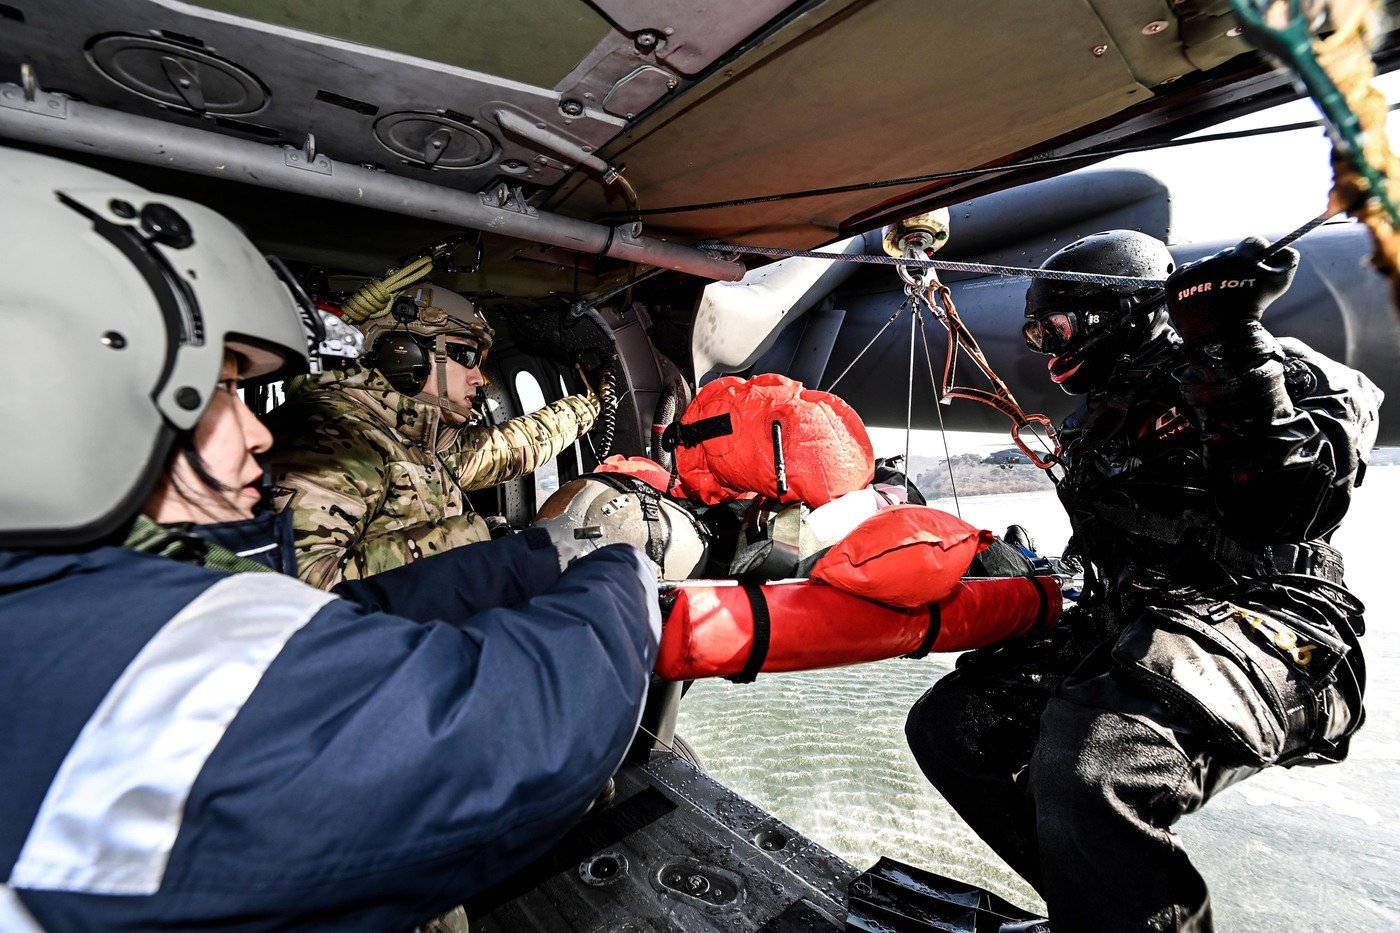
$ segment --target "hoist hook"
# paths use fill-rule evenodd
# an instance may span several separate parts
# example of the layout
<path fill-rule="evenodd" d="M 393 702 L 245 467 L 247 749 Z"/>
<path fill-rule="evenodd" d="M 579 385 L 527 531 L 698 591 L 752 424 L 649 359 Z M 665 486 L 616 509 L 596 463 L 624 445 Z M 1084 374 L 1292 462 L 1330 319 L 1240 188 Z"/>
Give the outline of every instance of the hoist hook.
<path fill-rule="evenodd" d="M 908 296 L 912 299 L 926 291 L 937 283 L 937 270 L 933 268 L 921 268 L 911 265 L 899 264 L 895 266 L 898 277 L 905 285 Z M 906 247 L 901 258 L 920 260 L 928 258 L 926 254 L 917 244 Z"/>
<path fill-rule="evenodd" d="M 910 260 L 920 263 L 927 262 L 949 239 L 950 212 L 945 208 L 906 218 L 886 228 L 882 242 L 885 253 L 898 260 Z M 901 262 L 896 264 L 896 270 L 911 300 L 937 282 L 937 274 L 935 269 Z"/>

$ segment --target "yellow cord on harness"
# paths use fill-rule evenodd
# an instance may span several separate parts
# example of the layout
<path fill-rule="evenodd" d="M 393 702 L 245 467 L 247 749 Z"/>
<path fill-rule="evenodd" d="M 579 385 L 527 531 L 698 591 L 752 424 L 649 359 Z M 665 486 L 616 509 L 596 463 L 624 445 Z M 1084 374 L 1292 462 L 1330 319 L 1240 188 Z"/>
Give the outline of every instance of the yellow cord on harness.
<path fill-rule="evenodd" d="M 372 280 L 364 285 L 342 304 L 343 317 L 349 323 L 358 324 L 388 312 L 393 295 L 430 275 L 433 269 L 433 258 L 425 256 L 379 279 Z"/>

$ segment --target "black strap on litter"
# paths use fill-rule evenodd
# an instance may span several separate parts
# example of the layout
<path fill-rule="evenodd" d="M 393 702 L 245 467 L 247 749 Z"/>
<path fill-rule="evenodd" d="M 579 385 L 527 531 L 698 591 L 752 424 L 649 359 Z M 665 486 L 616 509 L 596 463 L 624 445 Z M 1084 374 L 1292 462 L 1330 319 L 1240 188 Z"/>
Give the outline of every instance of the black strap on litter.
<path fill-rule="evenodd" d="M 738 581 L 750 603 L 753 625 L 753 639 L 749 656 L 742 670 L 726 679 L 736 683 L 752 683 L 766 660 L 770 645 L 771 629 L 771 620 L 767 604 L 760 585 L 752 581 Z"/>
<path fill-rule="evenodd" d="M 1043 629 L 1048 622 L 1049 602 L 1048 594 L 1042 580 L 1034 575 L 1026 575 L 1032 583 L 1039 598 L 1039 605 L 1036 616 L 1036 626 Z"/>
<path fill-rule="evenodd" d="M 929 624 L 921 644 L 912 652 L 902 657 L 916 660 L 924 658 L 929 654 L 941 631 L 941 607 L 937 602 L 929 604 L 928 609 Z"/>
<path fill-rule="evenodd" d="M 674 450 L 678 447 L 692 447 L 711 439 L 729 435 L 735 432 L 729 412 L 719 415 L 689 423 L 677 421 L 668 426 L 663 434 L 662 445 L 665 450 Z"/>

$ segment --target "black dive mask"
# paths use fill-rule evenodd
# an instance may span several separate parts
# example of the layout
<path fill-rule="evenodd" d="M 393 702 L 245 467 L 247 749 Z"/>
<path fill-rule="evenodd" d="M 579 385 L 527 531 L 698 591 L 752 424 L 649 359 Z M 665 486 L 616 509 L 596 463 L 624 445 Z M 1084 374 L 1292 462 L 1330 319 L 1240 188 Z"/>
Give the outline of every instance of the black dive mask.
<path fill-rule="evenodd" d="M 1109 381 L 1125 354 L 1129 353 L 1140 330 L 1134 314 L 1142 314 L 1132 299 L 1115 296 L 1100 299 L 1082 298 L 1062 307 L 1046 309 L 1029 318 L 1023 326 L 1023 335 L 1028 349 L 1050 356 L 1047 366 L 1052 380 L 1070 395 L 1084 394 L 1102 386 Z"/>
<path fill-rule="evenodd" d="M 1028 348 L 1035 352 L 1051 355 L 1058 355 L 1082 349 L 1111 330 L 1130 326 L 1129 315 L 1133 306 L 1132 300 L 1116 296 L 1107 299 L 1080 298 L 1063 306 L 1039 310 L 1028 318 L 1022 329 L 1023 337 Z"/>

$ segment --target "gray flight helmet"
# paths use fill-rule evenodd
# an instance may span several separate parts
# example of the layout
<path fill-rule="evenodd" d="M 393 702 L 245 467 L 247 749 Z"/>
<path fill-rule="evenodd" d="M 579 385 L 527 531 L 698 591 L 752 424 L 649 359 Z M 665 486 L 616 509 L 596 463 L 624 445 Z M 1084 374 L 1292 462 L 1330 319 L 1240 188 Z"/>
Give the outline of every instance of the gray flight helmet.
<path fill-rule="evenodd" d="M 191 430 L 205 411 L 218 380 L 226 346 L 244 359 L 239 378 L 256 382 L 307 370 L 308 339 L 291 294 L 251 242 L 225 218 L 194 202 L 152 193 L 108 174 L 46 156 L 0 147 L 0 282 L 0 320 L 7 357 L 0 369 L 0 547 L 63 547 L 84 545 L 114 533 L 137 513 L 150 494 L 178 432 Z"/>

